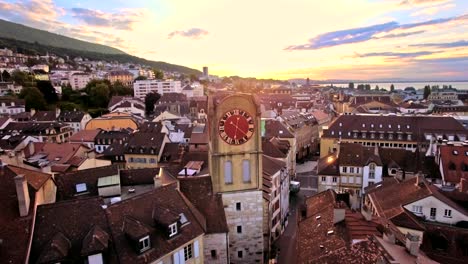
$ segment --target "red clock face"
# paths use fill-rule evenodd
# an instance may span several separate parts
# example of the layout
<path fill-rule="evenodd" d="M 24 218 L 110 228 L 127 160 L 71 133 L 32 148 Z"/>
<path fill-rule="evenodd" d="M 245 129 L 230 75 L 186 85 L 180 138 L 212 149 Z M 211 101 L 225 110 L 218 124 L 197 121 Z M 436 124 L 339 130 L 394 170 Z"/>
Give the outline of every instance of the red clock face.
<path fill-rule="evenodd" d="M 219 121 L 218 128 L 220 137 L 228 144 L 236 145 L 240 145 L 248 141 L 252 137 L 254 130 L 254 119 L 245 111 L 238 109 L 234 109 L 227 112 L 223 115 Z"/>

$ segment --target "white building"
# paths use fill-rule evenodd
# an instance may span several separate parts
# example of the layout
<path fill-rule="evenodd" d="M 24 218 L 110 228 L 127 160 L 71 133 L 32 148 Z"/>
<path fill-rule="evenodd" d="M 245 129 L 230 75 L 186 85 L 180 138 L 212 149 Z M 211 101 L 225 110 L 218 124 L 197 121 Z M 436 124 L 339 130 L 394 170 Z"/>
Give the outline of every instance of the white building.
<path fill-rule="evenodd" d="M 134 91 L 134 97 L 144 99 L 147 93 L 156 92 L 160 94 L 169 93 L 180 93 L 182 89 L 180 81 L 175 81 L 171 80 L 163 81 L 153 79 L 149 80 L 139 80 L 135 81 L 133 85 Z"/>
<path fill-rule="evenodd" d="M 93 79 L 94 79 L 94 76 L 90 74 L 84 73 L 75 73 L 71 75 L 69 79 L 69 82 L 73 90 L 79 90 L 85 88 L 88 83 Z"/>
<path fill-rule="evenodd" d="M 7 114 L 12 115 L 25 112 L 25 105 L 24 100 L 20 99 L 10 99 L 6 98 L 0 100 L 0 114 Z"/>

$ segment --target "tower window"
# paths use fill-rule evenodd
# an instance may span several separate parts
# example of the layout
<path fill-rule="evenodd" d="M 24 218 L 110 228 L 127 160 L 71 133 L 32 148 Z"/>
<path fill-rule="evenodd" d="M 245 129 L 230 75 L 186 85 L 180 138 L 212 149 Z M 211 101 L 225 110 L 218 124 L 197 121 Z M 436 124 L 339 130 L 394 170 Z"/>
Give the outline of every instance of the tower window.
<path fill-rule="evenodd" d="M 238 254 L 238 258 L 243 258 L 243 250 L 242 252 L 241 250 L 237 252 Z"/>
<path fill-rule="evenodd" d="M 232 172 L 232 162 L 230 161 L 226 161 L 224 165 L 224 170 L 225 184 L 231 184 L 233 183 Z"/>
<path fill-rule="evenodd" d="M 237 233 L 241 234 L 242 232 L 242 226 L 237 226 Z"/>
<path fill-rule="evenodd" d="M 250 168 L 250 160 L 245 159 L 245 160 L 242 161 L 243 180 L 243 182 L 249 182 L 251 181 Z"/>
<path fill-rule="evenodd" d="M 241 211 L 241 202 L 237 202 L 236 205 L 236 209 L 237 211 Z"/>

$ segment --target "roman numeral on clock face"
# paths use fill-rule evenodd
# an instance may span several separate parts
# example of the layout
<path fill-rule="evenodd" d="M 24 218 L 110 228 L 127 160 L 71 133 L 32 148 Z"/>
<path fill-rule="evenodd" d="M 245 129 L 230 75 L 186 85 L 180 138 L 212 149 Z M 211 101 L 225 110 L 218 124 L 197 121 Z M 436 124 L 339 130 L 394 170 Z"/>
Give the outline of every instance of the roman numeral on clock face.
<path fill-rule="evenodd" d="M 228 144 L 236 145 L 240 145 L 245 143 L 252 137 L 255 130 L 255 125 L 254 118 L 247 112 L 241 109 L 232 109 L 232 110 L 225 112 L 221 117 L 218 123 L 218 132 L 222 140 Z"/>

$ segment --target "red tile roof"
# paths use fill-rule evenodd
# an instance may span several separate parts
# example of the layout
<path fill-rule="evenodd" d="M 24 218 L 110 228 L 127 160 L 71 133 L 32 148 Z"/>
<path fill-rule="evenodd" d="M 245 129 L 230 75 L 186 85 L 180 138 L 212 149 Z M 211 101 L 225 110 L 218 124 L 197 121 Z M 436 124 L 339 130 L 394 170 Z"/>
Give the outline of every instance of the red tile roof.
<path fill-rule="evenodd" d="M 102 130 L 97 129 L 95 130 L 82 130 L 72 135 L 69 139 L 71 143 L 91 142 L 93 142 L 93 144 L 96 137 L 101 131 Z"/>
<path fill-rule="evenodd" d="M 444 145 L 439 148 L 442 169 L 441 173 L 443 176 L 443 180 L 448 183 L 459 184 L 462 178 L 468 180 L 468 146 L 458 146 Z"/>
<path fill-rule="evenodd" d="M 167 186 L 161 187 L 126 200 L 110 205 L 106 210 L 108 222 L 110 226 L 113 239 L 114 246 L 119 256 L 120 263 L 148 263 L 156 260 L 191 241 L 204 233 L 204 230 L 193 212 L 193 205 L 188 204 L 188 202 L 176 188 L 177 184 L 172 184 Z M 160 207 L 169 208 L 178 214 L 183 213 L 188 220 L 188 224 L 178 229 L 178 234 L 173 237 L 169 240 L 165 234 L 166 230 L 156 227 L 155 230 L 149 230 L 152 249 L 145 252 L 142 258 L 135 250 L 125 233 L 123 229 L 125 219 L 129 216 L 147 226 L 154 226 L 154 211 L 155 207 Z"/>
<path fill-rule="evenodd" d="M 2 263 L 24 263 L 28 248 L 28 241 L 30 234 L 29 230 L 30 230 L 32 222 L 32 209 L 34 202 L 35 193 L 30 191 L 30 214 L 26 217 L 20 217 L 19 213 L 18 202 L 14 179 L 17 175 L 9 166 L 5 166 L 0 171 L 0 221 L 0 238 L 4 241 L 0 247 L 0 258 Z"/>

